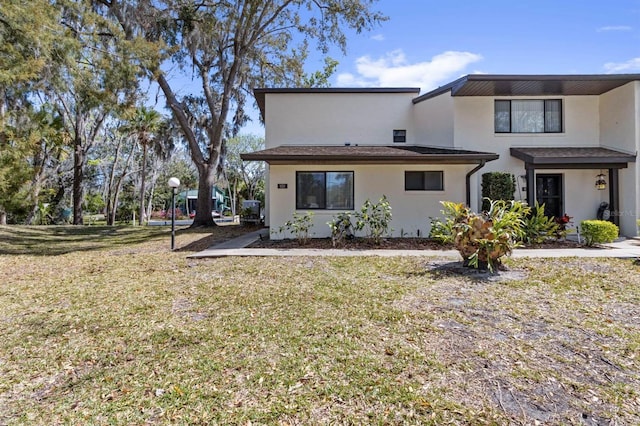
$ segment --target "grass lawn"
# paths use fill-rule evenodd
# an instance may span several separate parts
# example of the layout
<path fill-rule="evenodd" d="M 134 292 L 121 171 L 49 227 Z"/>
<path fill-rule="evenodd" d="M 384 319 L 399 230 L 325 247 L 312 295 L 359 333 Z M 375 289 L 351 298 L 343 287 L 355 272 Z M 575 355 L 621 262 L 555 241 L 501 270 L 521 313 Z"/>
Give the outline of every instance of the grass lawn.
<path fill-rule="evenodd" d="M 180 230 L 176 244 L 182 250 L 170 253 L 168 228 L 46 227 L 0 227 L 0 424 L 550 424 L 640 424 L 640 267 L 629 260 L 571 259 L 508 260 L 508 271 L 492 276 L 462 274 L 450 261 L 428 258 L 231 258 L 188 260 L 185 255 L 242 230 L 218 228 L 214 234 Z"/>

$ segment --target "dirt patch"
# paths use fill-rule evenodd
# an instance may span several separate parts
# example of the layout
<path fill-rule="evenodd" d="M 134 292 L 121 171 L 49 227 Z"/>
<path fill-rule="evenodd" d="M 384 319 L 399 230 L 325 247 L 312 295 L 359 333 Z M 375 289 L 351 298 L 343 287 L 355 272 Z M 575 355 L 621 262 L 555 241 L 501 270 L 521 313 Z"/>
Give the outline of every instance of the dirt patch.
<path fill-rule="evenodd" d="M 429 388 L 437 389 L 446 385 L 454 394 L 449 396 L 473 406 L 467 394 L 486 394 L 514 424 L 580 424 L 591 425 L 618 424 L 618 418 L 636 419 L 640 401 L 635 392 L 638 382 L 636 355 L 630 355 L 636 343 L 628 340 L 629 332 L 637 327 L 640 314 L 636 305 L 615 299 L 614 294 L 620 289 L 608 286 L 602 287 L 607 303 L 595 306 L 595 296 L 606 280 L 598 276 L 616 267 L 613 263 L 571 261 L 569 266 L 581 277 L 591 277 L 603 283 L 598 285 L 586 280 L 576 285 L 590 286 L 591 290 L 584 293 L 576 300 L 575 286 L 565 287 L 539 285 L 530 279 L 539 267 L 498 271 L 494 274 L 469 271 L 457 262 L 430 262 L 425 265 L 425 276 L 436 278 L 396 302 L 395 306 L 409 314 L 431 319 L 428 330 L 420 341 L 421 350 L 436 357 L 438 363 L 446 367 L 447 372 L 430 376 Z M 607 317 L 597 331 L 590 328 L 590 311 L 605 312 Z M 601 390 L 609 387 L 615 390 L 605 396 Z M 557 275 L 560 281 L 568 282 L 567 276 Z M 624 349 L 617 353 L 615 347 Z"/>

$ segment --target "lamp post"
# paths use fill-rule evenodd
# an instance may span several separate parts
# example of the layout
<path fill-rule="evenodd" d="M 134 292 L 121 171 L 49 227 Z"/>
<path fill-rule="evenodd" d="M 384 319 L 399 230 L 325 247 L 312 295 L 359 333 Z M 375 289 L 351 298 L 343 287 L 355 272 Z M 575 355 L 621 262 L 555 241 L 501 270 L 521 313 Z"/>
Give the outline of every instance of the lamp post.
<path fill-rule="evenodd" d="M 171 177 L 168 181 L 168 186 L 172 188 L 172 196 L 171 219 L 171 250 L 173 251 L 175 247 L 175 198 L 177 190 L 180 184 L 180 180 L 175 177 Z"/>

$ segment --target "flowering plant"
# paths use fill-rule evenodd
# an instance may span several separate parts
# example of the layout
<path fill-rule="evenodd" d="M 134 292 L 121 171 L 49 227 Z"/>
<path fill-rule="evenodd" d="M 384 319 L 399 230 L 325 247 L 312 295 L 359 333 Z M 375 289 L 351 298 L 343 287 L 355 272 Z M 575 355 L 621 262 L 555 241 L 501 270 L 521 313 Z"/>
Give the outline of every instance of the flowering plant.
<path fill-rule="evenodd" d="M 558 225 L 558 230 L 556 231 L 556 235 L 557 239 L 562 239 L 566 238 L 568 231 L 566 228 L 567 225 L 573 223 L 571 219 L 574 217 L 569 216 L 565 213 L 564 215 L 555 217 L 555 221 Z"/>
<path fill-rule="evenodd" d="M 559 216 L 555 218 L 555 220 L 558 224 L 562 226 L 573 222 L 570 220 L 574 217 L 569 216 L 565 213 L 563 216 Z"/>

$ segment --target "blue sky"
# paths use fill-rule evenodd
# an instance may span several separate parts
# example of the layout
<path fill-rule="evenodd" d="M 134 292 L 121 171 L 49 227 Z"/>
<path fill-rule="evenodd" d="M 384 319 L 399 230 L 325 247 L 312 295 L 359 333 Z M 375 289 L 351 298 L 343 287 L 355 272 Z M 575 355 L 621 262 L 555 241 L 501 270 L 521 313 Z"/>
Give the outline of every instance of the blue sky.
<path fill-rule="evenodd" d="M 347 56 L 336 49 L 328 54 L 340 63 L 330 83 L 335 87 L 419 87 L 425 92 L 469 73 L 510 74 L 581 74 L 640 73 L 640 0 L 380 0 L 375 7 L 388 16 L 390 20 L 368 33 L 349 33 Z M 323 67 L 325 58 L 318 53 L 310 55 L 307 68 L 311 72 Z M 245 127 L 243 132 L 263 135 L 264 131 L 254 111 L 254 121 Z"/>
<path fill-rule="evenodd" d="M 474 73 L 507 74 L 593 74 L 617 72 L 640 73 L 640 0 L 600 0 L 596 1 L 558 0 L 519 1 L 515 0 L 438 1 L 428 0 L 381 0 L 377 5 L 390 19 L 371 33 L 350 36 L 348 56 L 333 52 L 340 64 L 332 85 L 416 86 L 429 90 L 465 74 Z"/>

